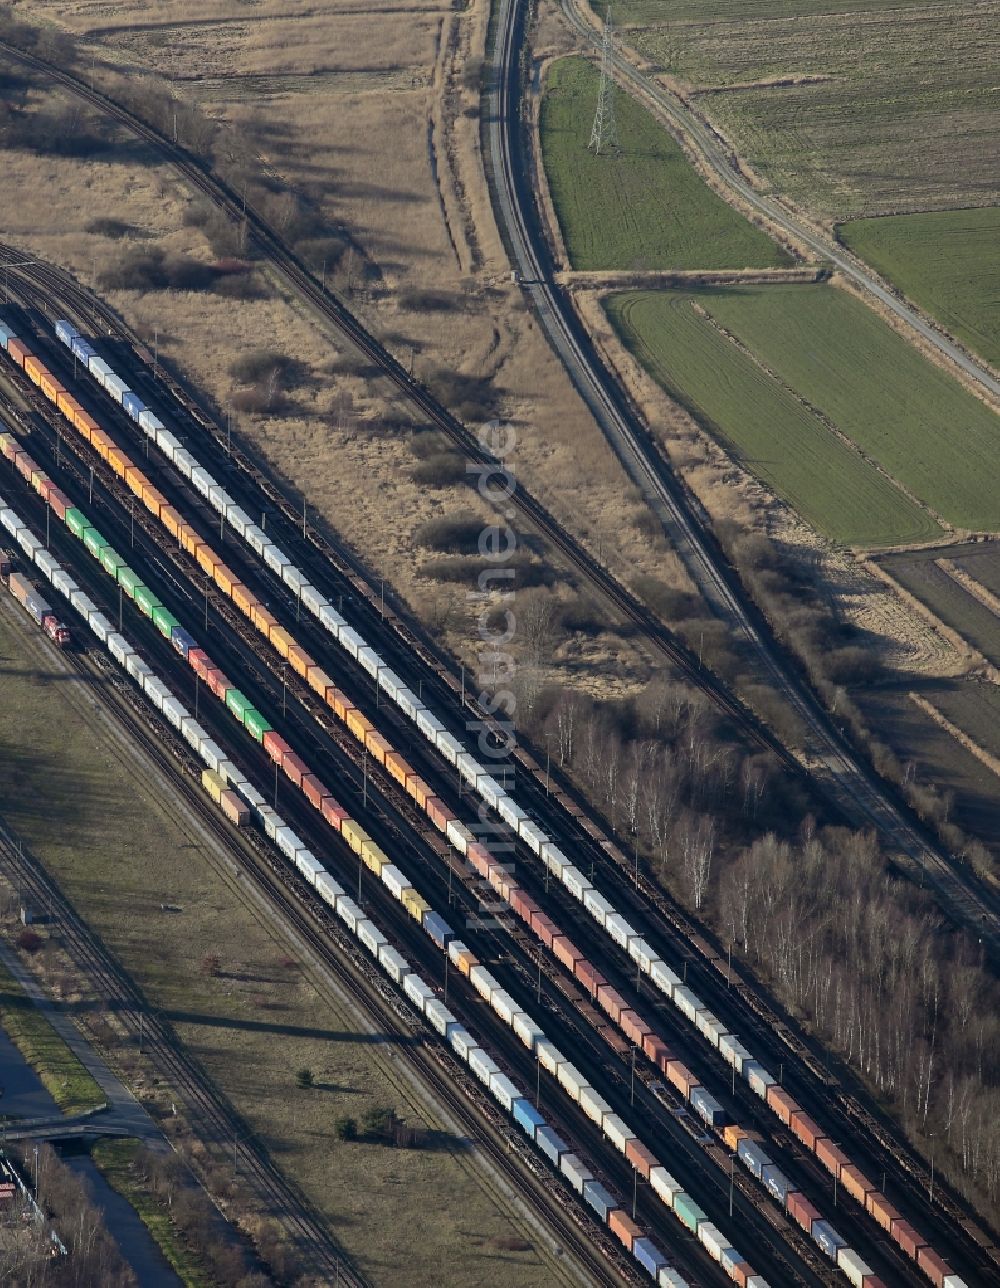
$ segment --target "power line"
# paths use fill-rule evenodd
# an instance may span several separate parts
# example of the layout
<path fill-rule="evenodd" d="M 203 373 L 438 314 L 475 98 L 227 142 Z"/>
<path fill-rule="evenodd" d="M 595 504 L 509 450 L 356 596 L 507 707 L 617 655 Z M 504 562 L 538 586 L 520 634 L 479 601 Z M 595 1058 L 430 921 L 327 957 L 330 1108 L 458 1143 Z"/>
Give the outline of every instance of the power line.
<path fill-rule="evenodd" d="M 603 27 L 600 83 L 589 148 L 599 155 L 603 151 L 616 153 L 620 150 L 614 104 L 615 85 L 613 75 L 613 31 L 610 5 L 606 13 Z"/>

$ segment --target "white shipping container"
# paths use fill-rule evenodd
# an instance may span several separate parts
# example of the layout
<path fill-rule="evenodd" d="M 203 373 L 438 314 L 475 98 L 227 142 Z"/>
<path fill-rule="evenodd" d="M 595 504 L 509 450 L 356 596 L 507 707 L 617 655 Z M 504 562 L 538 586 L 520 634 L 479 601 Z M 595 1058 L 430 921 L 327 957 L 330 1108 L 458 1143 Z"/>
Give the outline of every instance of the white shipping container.
<path fill-rule="evenodd" d="M 872 1269 L 857 1252 L 849 1248 L 839 1248 L 837 1256 L 837 1264 L 854 1288 L 862 1288 L 863 1282 L 866 1276 L 873 1274 Z"/>
<path fill-rule="evenodd" d="M 505 1075 L 498 1072 L 491 1076 L 489 1089 L 491 1093 L 507 1112 L 511 1111 L 514 1102 L 522 1096 L 518 1087 Z"/>
<path fill-rule="evenodd" d="M 240 537 L 244 538 L 248 528 L 252 525 L 252 521 L 247 513 L 239 506 L 232 506 L 228 512 L 226 517 L 229 524 Z"/>
<path fill-rule="evenodd" d="M 404 991 L 417 1008 L 423 1013 L 426 1003 L 434 997 L 433 991 L 416 973 L 409 973 L 404 982 Z"/>
<path fill-rule="evenodd" d="M 704 1004 L 692 991 L 685 986 L 681 985 L 673 989 L 673 1002 L 690 1021 L 695 1022 L 698 1011 L 705 1009 Z"/>
<path fill-rule="evenodd" d="M 635 1139 L 635 1134 L 629 1126 L 615 1113 L 605 1114 L 602 1125 L 602 1130 L 605 1136 L 624 1154 L 629 1141 Z"/>
<path fill-rule="evenodd" d="M 483 767 L 470 753 L 462 751 L 456 759 L 456 765 L 462 777 L 474 787 L 480 776 L 486 775 Z"/>
<path fill-rule="evenodd" d="M 382 867 L 381 879 L 396 899 L 400 901 L 403 891 L 410 887 L 410 883 L 402 871 L 394 865 L 387 864 Z"/>
<path fill-rule="evenodd" d="M 544 831 L 530 819 L 525 819 L 520 825 L 518 830 L 521 837 L 528 846 L 536 855 L 540 855 L 542 846 L 548 838 Z"/>
<path fill-rule="evenodd" d="M 425 1003 L 424 1014 L 435 1030 L 442 1036 L 446 1036 L 448 1024 L 457 1022 L 454 1016 L 438 998 L 431 998 Z"/>
<path fill-rule="evenodd" d="M 177 452 L 182 449 L 182 445 L 173 433 L 162 427 L 150 432 L 150 437 L 153 437 L 159 450 L 173 463 Z"/>
<path fill-rule="evenodd" d="M 566 1058 L 558 1048 L 548 1038 L 543 1038 L 536 1042 L 536 1052 L 538 1060 L 546 1071 L 555 1076 L 558 1071 L 559 1065 L 565 1062 Z"/>
<path fill-rule="evenodd" d="M 497 988 L 492 994 L 490 1000 L 491 1006 L 504 1022 L 510 1025 L 517 1010 L 517 1005 L 513 998 L 503 988 Z"/>
<path fill-rule="evenodd" d="M 314 886 L 319 872 L 323 871 L 323 865 L 308 851 L 300 851 L 296 856 L 296 867 L 309 883 Z"/>
<path fill-rule="evenodd" d="M 397 674 L 387 666 L 383 666 L 378 675 L 378 684 L 394 703 L 399 692 L 404 686 L 403 682 Z"/>
<path fill-rule="evenodd" d="M 88 619 L 88 624 L 92 632 L 95 636 L 102 644 L 106 644 L 107 639 L 112 633 L 112 625 L 102 613 L 97 612 L 90 615 Z"/>
<path fill-rule="evenodd" d="M 516 1035 L 528 1049 L 534 1051 L 537 1042 L 544 1037 L 544 1031 L 530 1015 L 522 1011 L 517 1011 L 512 1018 L 512 1026 Z"/>
<path fill-rule="evenodd" d="M 304 607 L 318 617 L 325 607 L 329 607 L 328 602 L 320 591 L 313 585 L 306 583 L 301 589 L 301 601 Z"/>
<path fill-rule="evenodd" d="M 474 839 L 468 828 L 462 823 L 452 818 L 446 825 L 446 835 L 451 844 L 464 856 L 467 852 L 469 843 Z"/>
<path fill-rule="evenodd" d="M 182 734 L 187 742 L 194 750 L 199 751 L 202 743 L 208 736 L 205 730 L 193 717 L 185 715 L 181 727 Z"/>
<path fill-rule="evenodd" d="M 247 803 L 254 811 L 259 813 L 259 809 L 265 804 L 265 798 L 253 785 L 246 781 L 240 781 L 237 788 L 234 779 L 234 788 L 238 790 L 240 794 Z"/>
<path fill-rule="evenodd" d="M 708 1221 L 703 1221 L 698 1225 L 697 1237 L 715 1261 L 721 1261 L 722 1253 L 729 1245 L 728 1240 L 714 1224 Z"/>
<path fill-rule="evenodd" d="M 672 997 L 673 989 L 682 983 L 681 978 L 662 961 L 658 961 L 651 964 L 650 975 L 654 983 L 668 998 Z"/>
<path fill-rule="evenodd" d="M 270 543 L 264 532 L 254 523 L 250 523 L 247 527 L 243 535 L 243 539 L 259 557 L 263 555 L 264 550 Z"/>
<path fill-rule="evenodd" d="M 106 645 L 111 654 L 120 665 L 125 666 L 128 655 L 134 651 L 125 637 L 115 632 L 108 637 Z"/>
<path fill-rule="evenodd" d="M 582 1194 L 585 1182 L 589 1181 L 594 1179 L 593 1174 L 583 1161 L 575 1153 L 564 1154 L 560 1161 L 561 1170 L 577 1193 Z"/>
<path fill-rule="evenodd" d="M 382 658 L 371 646 L 366 645 L 358 649 L 356 657 L 357 663 L 375 679 L 383 666 Z"/>
<path fill-rule="evenodd" d="M 408 688 L 404 685 L 396 692 L 396 704 L 408 719 L 415 720 L 421 705 L 419 698 Z"/>
<path fill-rule="evenodd" d="M 552 874 L 560 880 L 564 880 L 563 874 L 569 866 L 569 861 L 565 854 L 552 842 L 546 842 L 542 845 L 540 857 L 542 861 Z"/>
<path fill-rule="evenodd" d="M 637 965 L 644 975 L 648 975 L 653 962 L 660 960 L 656 954 L 645 940 L 636 935 L 634 939 L 629 939 L 628 954 Z"/>
<path fill-rule="evenodd" d="M 36 552 L 34 558 L 37 565 L 42 571 L 47 578 L 51 581 L 59 565 L 51 553 L 43 548 L 39 548 Z"/>
<path fill-rule="evenodd" d="M 409 970 L 409 966 L 405 958 L 391 945 L 385 943 L 378 949 L 378 959 L 384 970 L 397 984 L 401 983 Z"/>
<path fill-rule="evenodd" d="M 278 829 L 274 839 L 279 848 L 290 860 L 294 861 L 296 854 L 305 848 L 304 843 L 291 828 L 286 825 Z"/>
<path fill-rule="evenodd" d="M 355 933 L 358 922 L 363 919 L 363 913 L 356 903 L 349 896 L 344 896 L 338 899 L 336 909 L 337 913 L 349 928 L 351 932 Z"/>
<path fill-rule="evenodd" d="M 944 1276 L 942 1288 L 967 1288 L 965 1281 L 958 1275 L 951 1274 Z"/>
<path fill-rule="evenodd" d="M 460 1025 L 452 1031 L 449 1039 L 453 1048 L 461 1058 L 467 1062 L 471 1053 L 478 1049 L 477 1043 L 470 1033 Z"/>
<path fill-rule="evenodd" d="M 439 751 L 451 765 L 455 765 L 458 757 L 462 752 L 461 743 L 451 734 L 445 731 L 437 733 L 436 744 Z"/>
<path fill-rule="evenodd" d="M 319 610 L 318 615 L 322 626 L 337 639 L 341 630 L 346 628 L 346 621 L 332 605 L 328 604 Z"/>
<path fill-rule="evenodd" d="M 338 630 L 338 641 L 352 658 L 357 658 L 359 651 L 366 646 L 365 642 L 359 634 L 352 628 L 344 624 Z"/>
<path fill-rule="evenodd" d="M 726 1034 L 726 1028 L 723 1022 L 707 1010 L 698 1013 L 696 1024 L 699 1030 L 713 1046 L 718 1047 L 720 1038 Z"/>
<path fill-rule="evenodd" d="M 579 869 L 572 865 L 567 865 L 563 870 L 561 877 L 563 883 L 572 896 L 579 901 L 583 900 L 585 892 L 593 888 L 591 881 Z"/>
<path fill-rule="evenodd" d="M 281 577 L 284 568 L 290 561 L 284 553 L 277 545 L 272 542 L 268 542 L 265 546 L 263 552 L 263 557 L 265 564 Z"/>
<path fill-rule="evenodd" d="M 171 695 L 166 697 L 163 701 L 161 709 L 164 716 L 175 729 L 180 729 L 181 724 L 185 716 L 185 709 L 178 699 Z"/>
<path fill-rule="evenodd" d="M 622 915 L 618 913 L 613 913 L 606 916 L 605 921 L 605 928 L 613 940 L 623 948 L 627 948 L 631 939 L 635 937 L 637 933 Z"/>
<path fill-rule="evenodd" d="M 143 683 L 145 676 L 151 673 L 149 667 L 142 659 L 138 653 L 131 651 L 126 655 L 125 662 L 126 668 L 131 676 L 141 684 Z"/>
<path fill-rule="evenodd" d="M 598 1126 L 602 1126 L 605 1115 L 611 1113 L 611 1107 L 605 1099 L 592 1087 L 583 1087 L 580 1093 L 579 1102 L 580 1106 L 590 1119 L 594 1121 Z"/>
<path fill-rule="evenodd" d="M 585 1076 L 573 1065 L 568 1061 L 560 1065 L 558 1072 L 558 1080 L 573 1100 L 579 1102 L 582 1090 L 589 1085 Z"/>
<path fill-rule="evenodd" d="M 766 1099 L 768 1088 L 774 1084 L 776 1080 L 759 1062 L 751 1060 L 744 1062 L 743 1071 L 743 1076 L 748 1079 L 751 1088 L 761 1099 Z"/>
<path fill-rule="evenodd" d="M 614 914 L 614 909 L 608 900 L 595 889 L 591 888 L 584 891 L 583 903 L 586 910 L 601 926 L 605 925 L 607 914 Z"/>
<path fill-rule="evenodd" d="M 293 563 L 289 562 L 283 567 L 282 576 L 284 581 L 296 598 L 300 598 L 303 588 L 309 584 L 306 575 Z"/>
<path fill-rule="evenodd" d="M 479 1047 L 469 1055 L 469 1066 L 479 1080 L 489 1086 L 491 1078 L 494 1074 L 499 1072 L 499 1068 L 493 1059 Z"/>
<path fill-rule="evenodd" d="M 471 968 L 469 976 L 470 982 L 479 994 L 488 1002 L 494 990 L 498 988 L 497 981 L 485 967 L 478 965 Z"/>
<path fill-rule="evenodd" d="M 438 717 L 431 712 L 427 707 L 421 706 L 418 710 L 415 717 L 418 729 L 427 739 L 436 745 L 437 735 L 445 731 L 445 727 Z"/>
<path fill-rule="evenodd" d="M 488 774 L 484 773 L 478 778 L 476 786 L 479 793 L 491 808 L 496 809 L 503 792 L 501 786 Z"/>
<path fill-rule="evenodd" d="M 284 822 L 280 815 L 270 805 L 264 805 L 258 811 L 265 833 L 270 840 L 274 841 L 279 830 L 284 826 Z"/>
<path fill-rule="evenodd" d="M 191 480 L 192 484 L 203 497 L 209 498 L 211 488 L 215 482 L 211 474 L 203 467 L 199 465 L 191 471 Z"/>
<path fill-rule="evenodd" d="M 659 1288 L 689 1288 L 688 1281 L 683 1278 L 679 1272 L 670 1267 L 664 1267 L 660 1269 L 658 1282 Z"/>
<path fill-rule="evenodd" d="M 72 592 L 70 596 L 70 601 L 74 609 L 85 619 L 89 618 L 89 614 L 96 611 L 96 606 L 93 602 L 80 588 Z"/>
<path fill-rule="evenodd" d="M 664 1203 L 672 1208 L 676 1194 L 682 1192 L 683 1186 L 664 1167 L 658 1166 L 651 1169 L 649 1177 L 650 1185 Z"/>
<path fill-rule="evenodd" d="M 452 963 L 457 964 L 461 954 L 469 951 L 466 945 L 461 941 L 456 938 L 451 940 L 448 946 L 448 953 Z"/>
<path fill-rule="evenodd" d="M 188 451 L 182 447 L 175 450 L 173 464 L 184 476 L 190 479 L 193 473 L 198 467 L 198 463 L 195 457 Z"/>
<path fill-rule="evenodd" d="M 72 577 L 66 570 L 60 568 L 53 573 L 52 579 L 52 583 L 56 590 L 57 590 L 67 598 L 71 598 L 73 592 L 76 588 L 76 584 Z"/>
<path fill-rule="evenodd" d="M 528 817 L 526 811 L 520 807 L 509 793 L 505 793 L 498 803 L 497 808 L 501 817 L 515 832 L 519 831 L 520 826 Z"/>

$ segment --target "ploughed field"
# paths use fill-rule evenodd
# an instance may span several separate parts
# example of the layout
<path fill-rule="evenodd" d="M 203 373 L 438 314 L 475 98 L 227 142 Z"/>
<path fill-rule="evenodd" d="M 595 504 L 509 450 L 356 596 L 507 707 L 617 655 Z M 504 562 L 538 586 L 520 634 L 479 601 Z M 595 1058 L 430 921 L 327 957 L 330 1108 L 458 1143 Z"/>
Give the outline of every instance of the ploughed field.
<path fill-rule="evenodd" d="M 691 166 L 677 143 L 640 104 L 616 87 L 615 104 L 620 152 L 596 154 L 588 148 L 597 100 L 599 77 L 594 64 L 575 56 L 555 63 L 547 77 L 541 112 L 541 142 L 546 175 L 571 266 L 575 269 L 718 269 L 763 268 L 790 264 L 789 256 L 768 237 L 714 193 Z"/>
<path fill-rule="evenodd" d="M 967 347 L 994 365 L 1000 365 L 1000 322 L 997 305 L 1000 298 L 1000 258 L 996 255 L 1000 240 L 1000 208 L 988 207 L 850 221 L 838 230 L 842 241 L 930 314 Z"/>
<path fill-rule="evenodd" d="M 687 0 L 669 6 L 661 0 L 621 0 L 613 9 L 619 27 L 634 26 L 623 38 L 665 72 L 702 92 L 696 104 L 721 129 L 751 166 L 775 188 L 822 215 L 834 218 L 993 203 L 1000 201 L 1000 134 L 995 93 L 995 40 L 1000 8 L 993 0 L 910 4 L 879 0 Z"/>
<path fill-rule="evenodd" d="M 622 293 L 609 299 L 606 308 L 619 334 L 654 377 L 687 407 L 754 473 L 820 531 L 836 540 L 861 547 L 881 547 L 932 540 L 941 529 L 934 514 L 961 529 L 1000 530 L 1000 495 L 993 484 L 1000 419 L 947 375 L 929 364 L 858 300 L 825 284 Z"/>
<path fill-rule="evenodd" d="M 1000 545 L 989 543 L 982 545 L 948 547 L 884 557 L 881 561 L 886 571 L 995 665 L 1000 666 L 1000 616 L 990 608 L 988 597 L 990 593 L 1000 601 Z M 937 561 L 942 559 L 950 562 L 984 588 L 987 594 L 981 598 L 942 568 Z"/>

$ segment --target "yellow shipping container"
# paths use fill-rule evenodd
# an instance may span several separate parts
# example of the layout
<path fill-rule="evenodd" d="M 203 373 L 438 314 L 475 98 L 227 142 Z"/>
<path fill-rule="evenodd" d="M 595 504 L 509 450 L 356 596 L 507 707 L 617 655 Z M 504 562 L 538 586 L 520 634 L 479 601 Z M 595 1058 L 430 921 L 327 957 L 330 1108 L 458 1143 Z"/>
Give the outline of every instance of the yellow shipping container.
<path fill-rule="evenodd" d="M 202 786 L 217 805 L 223 793 L 226 789 L 226 784 L 219 774 L 210 768 L 205 768 L 202 773 Z"/>
<path fill-rule="evenodd" d="M 346 720 L 348 727 L 353 735 L 364 744 L 368 733 L 373 729 L 372 725 L 358 709 L 352 708 L 346 712 Z"/>
<path fill-rule="evenodd" d="M 403 891 L 402 901 L 407 911 L 418 923 L 422 923 L 424 915 L 429 910 L 429 906 L 422 896 L 411 887 Z"/>
<path fill-rule="evenodd" d="M 361 853 L 364 843 L 371 840 L 366 832 L 355 820 L 349 819 L 342 824 L 342 834 L 356 853 Z"/>
<path fill-rule="evenodd" d="M 374 841 L 368 839 L 363 842 L 361 853 L 365 865 L 380 877 L 383 868 L 389 861 L 386 855 Z"/>

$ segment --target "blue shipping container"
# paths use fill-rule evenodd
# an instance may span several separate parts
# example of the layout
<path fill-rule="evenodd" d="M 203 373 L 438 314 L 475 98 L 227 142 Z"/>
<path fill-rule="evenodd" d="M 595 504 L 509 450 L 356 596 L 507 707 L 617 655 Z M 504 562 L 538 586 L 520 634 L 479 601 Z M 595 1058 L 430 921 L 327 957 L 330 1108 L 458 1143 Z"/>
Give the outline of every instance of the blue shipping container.
<path fill-rule="evenodd" d="M 530 1138 L 534 1139 L 536 1131 L 540 1126 L 544 1126 L 545 1122 L 543 1117 L 527 1099 L 520 1098 L 512 1105 L 512 1112 L 515 1119 Z"/>
<path fill-rule="evenodd" d="M 736 1278 L 734 1272 L 736 1267 L 743 1263 L 744 1259 L 742 1254 L 732 1247 L 724 1249 L 720 1258 L 722 1267 L 729 1276 L 734 1279 Z"/>
<path fill-rule="evenodd" d="M 701 1086 L 697 1086 L 691 1090 L 690 1101 L 692 1106 L 702 1119 L 709 1125 L 713 1127 L 721 1127 L 725 1125 L 728 1119 L 725 1111 L 718 1101 Z"/>
<path fill-rule="evenodd" d="M 145 405 L 139 397 L 133 391 L 127 390 L 123 393 L 122 400 L 122 404 L 124 409 L 134 420 L 138 420 L 139 415 L 146 409 Z"/>
<path fill-rule="evenodd" d="M 589 1180 L 584 1183 L 583 1192 L 584 1199 L 597 1214 L 602 1222 L 606 1223 L 610 1212 L 619 1206 L 615 1199 L 601 1183 L 595 1180 Z"/>
<path fill-rule="evenodd" d="M 429 911 L 424 914 L 423 921 L 423 928 L 439 949 L 445 950 L 450 942 L 454 937 L 454 933 L 446 921 L 437 912 Z"/>
<path fill-rule="evenodd" d="M 775 1164 L 769 1164 L 763 1168 L 761 1178 L 772 1196 L 785 1206 L 787 1195 L 793 1187 L 784 1174 Z"/>
<path fill-rule="evenodd" d="M 758 1180 L 762 1179 L 763 1168 L 771 1164 L 771 1160 L 758 1143 L 744 1137 L 739 1143 L 738 1150 L 738 1158 Z"/>
<path fill-rule="evenodd" d="M 171 643 L 173 647 L 186 660 L 191 649 L 197 648 L 197 644 L 193 637 L 183 627 L 174 627 L 171 633 Z"/>
<path fill-rule="evenodd" d="M 56 321 L 55 330 L 58 339 L 67 347 L 71 347 L 73 338 L 80 334 L 72 324 L 65 320 Z"/>
<path fill-rule="evenodd" d="M 837 1257 L 837 1250 L 846 1246 L 846 1241 L 826 1220 L 815 1220 L 812 1225 L 811 1233 L 814 1240 L 826 1255 L 835 1261 Z"/>
<path fill-rule="evenodd" d="M 552 1128 L 546 1125 L 542 1125 L 537 1128 L 535 1137 L 536 1143 L 547 1156 L 558 1169 L 560 1157 L 568 1151 L 568 1147 Z"/>
<path fill-rule="evenodd" d="M 669 1265 L 665 1257 L 648 1238 L 642 1237 L 634 1241 L 632 1251 L 636 1259 L 651 1276 L 656 1281 L 661 1270 Z"/>
<path fill-rule="evenodd" d="M 10 340 L 16 338 L 15 332 L 4 323 L 0 321 L 0 343 L 6 351 Z"/>
<path fill-rule="evenodd" d="M 90 359 L 95 355 L 95 351 L 90 343 L 79 335 L 72 340 L 71 349 L 75 357 L 81 362 L 89 366 Z"/>

